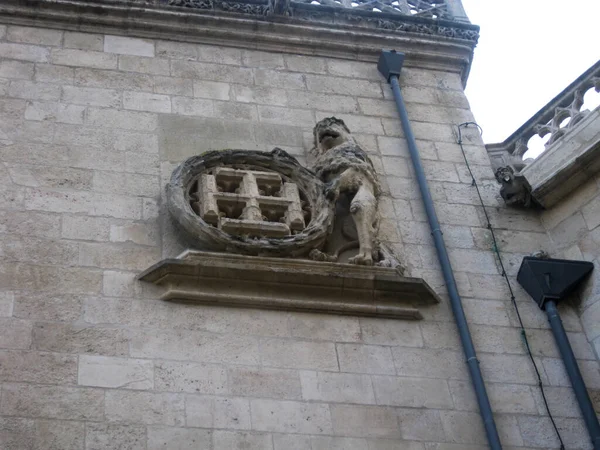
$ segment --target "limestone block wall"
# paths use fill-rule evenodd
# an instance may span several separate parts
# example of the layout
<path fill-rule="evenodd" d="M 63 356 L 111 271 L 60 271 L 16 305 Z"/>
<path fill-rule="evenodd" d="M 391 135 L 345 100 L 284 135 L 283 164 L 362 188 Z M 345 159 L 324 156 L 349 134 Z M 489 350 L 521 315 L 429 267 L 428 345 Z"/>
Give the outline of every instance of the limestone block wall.
<path fill-rule="evenodd" d="M 600 355 L 600 231 L 600 178 L 596 176 L 573 192 L 552 208 L 544 212 L 541 217 L 543 224 L 551 238 L 556 256 L 565 258 L 590 261 L 594 262 L 595 268 L 583 287 L 573 300 L 579 312 L 584 330 L 590 343 L 592 343 L 597 356 Z"/>
<path fill-rule="evenodd" d="M 350 450 L 478 450 L 487 448 L 482 427 L 402 133 L 388 88 L 372 63 L 39 28 L 0 25 L 0 255 L 0 447 L 4 449 L 151 450 L 163 449 Z M 136 274 L 162 258 L 175 255 L 183 248 L 165 216 L 162 193 L 173 166 L 187 157 L 210 149 L 237 148 L 269 150 L 276 145 L 303 159 L 311 145 L 314 122 L 331 114 L 344 119 L 376 165 L 383 187 L 381 237 L 394 248 L 413 276 L 423 276 L 445 300 L 442 304 L 423 309 L 424 321 L 403 321 L 196 306 L 161 302 L 155 289 L 135 281 Z M 472 119 L 459 74 L 406 67 L 400 81 L 441 222 L 505 448 L 520 450 L 558 448 L 498 265 L 493 253 L 483 212 L 456 140 L 455 125 Z M 466 154 L 480 186 L 512 278 L 523 255 L 552 244 L 538 215 L 512 212 L 503 208 L 482 141 L 474 128 L 464 132 Z M 591 448 L 543 313 L 513 283 L 552 410 L 569 449 Z M 600 368 L 575 310 L 566 304 L 561 312 L 593 398 L 600 397 Z"/>

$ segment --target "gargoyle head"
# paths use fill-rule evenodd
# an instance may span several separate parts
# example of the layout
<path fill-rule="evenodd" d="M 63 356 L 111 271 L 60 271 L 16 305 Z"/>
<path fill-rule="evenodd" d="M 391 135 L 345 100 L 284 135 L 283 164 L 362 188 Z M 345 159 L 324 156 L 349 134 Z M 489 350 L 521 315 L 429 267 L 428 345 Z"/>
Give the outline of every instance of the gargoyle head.
<path fill-rule="evenodd" d="M 507 205 L 518 206 L 533 207 L 537 206 L 537 202 L 532 197 L 530 188 L 524 178 L 520 175 L 510 166 L 506 166 L 496 170 L 495 175 L 496 179 L 502 185 L 500 191 L 501 196 Z"/>
<path fill-rule="evenodd" d="M 334 117 L 331 117 L 320 120 L 315 126 L 313 131 L 314 139 L 314 146 L 318 153 L 322 154 L 334 147 L 348 141 L 353 141 L 353 139 L 350 131 L 343 121 Z"/>

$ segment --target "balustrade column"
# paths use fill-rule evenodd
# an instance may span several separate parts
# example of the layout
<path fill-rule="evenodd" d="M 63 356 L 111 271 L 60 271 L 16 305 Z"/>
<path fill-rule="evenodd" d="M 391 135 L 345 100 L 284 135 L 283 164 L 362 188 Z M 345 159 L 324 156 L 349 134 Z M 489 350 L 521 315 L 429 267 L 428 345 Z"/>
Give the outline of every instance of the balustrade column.
<path fill-rule="evenodd" d="M 453 20 L 460 22 L 471 23 L 462 4 L 462 0 L 446 0 L 447 10 L 450 16 L 452 16 Z"/>

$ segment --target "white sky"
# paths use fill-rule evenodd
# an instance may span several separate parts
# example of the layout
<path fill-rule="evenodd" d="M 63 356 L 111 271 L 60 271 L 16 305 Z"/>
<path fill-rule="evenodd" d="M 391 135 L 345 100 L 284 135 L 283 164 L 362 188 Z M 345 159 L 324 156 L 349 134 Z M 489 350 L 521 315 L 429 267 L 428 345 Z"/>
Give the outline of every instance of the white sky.
<path fill-rule="evenodd" d="M 600 0 L 461 0 L 471 21 L 481 27 L 481 35 L 468 81 L 466 92 L 476 119 L 483 129 L 483 138 L 486 143 L 500 142 L 505 139 L 600 58 Z"/>

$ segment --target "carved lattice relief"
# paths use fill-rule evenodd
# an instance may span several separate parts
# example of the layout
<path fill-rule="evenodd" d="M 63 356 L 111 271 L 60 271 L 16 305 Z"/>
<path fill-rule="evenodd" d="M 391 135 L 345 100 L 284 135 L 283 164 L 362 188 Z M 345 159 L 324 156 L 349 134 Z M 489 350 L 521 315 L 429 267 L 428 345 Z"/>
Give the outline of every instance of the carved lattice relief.
<path fill-rule="evenodd" d="M 280 175 L 274 172 L 242 170 L 221 167 L 216 169 L 213 174 L 204 174 L 191 186 L 190 199 L 192 208 L 205 222 L 233 235 L 248 236 L 282 237 L 298 233 L 305 229 L 305 217 L 310 220 L 310 206 L 306 200 L 302 201 L 299 189 L 295 183 L 283 181 Z"/>

